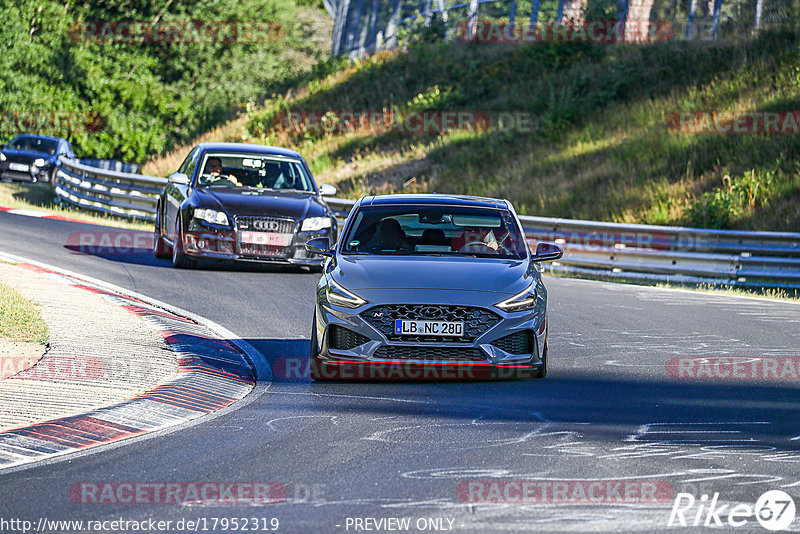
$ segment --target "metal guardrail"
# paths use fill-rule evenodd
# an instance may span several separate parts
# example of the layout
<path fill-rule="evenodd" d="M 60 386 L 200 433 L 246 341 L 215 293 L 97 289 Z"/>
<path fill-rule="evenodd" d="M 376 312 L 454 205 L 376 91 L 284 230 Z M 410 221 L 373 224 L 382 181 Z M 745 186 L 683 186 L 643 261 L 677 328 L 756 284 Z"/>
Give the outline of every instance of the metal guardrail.
<path fill-rule="evenodd" d="M 551 272 L 582 277 L 641 282 L 661 282 L 679 284 L 708 284 L 741 287 L 800 289 L 800 233 L 736 231 L 613 223 L 528 216 L 520 216 L 528 243 L 534 248 L 538 242 L 553 242 L 565 249 L 563 258 L 546 266 Z M 79 207 L 109 214 L 153 221 L 158 198 L 168 179 L 99 169 L 62 158 L 62 165 L 57 175 L 56 194 L 61 201 Z M 325 198 L 326 202 L 340 219 L 347 216 L 355 201 L 347 199 Z"/>
<path fill-rule="evenodd" d="M 706 284 L 756 288 L 800 289 L 800 233 L 737 231 L 612 223 L 528 216 L 520 216 L 530 246 L 535 247 L 538 242 L 554 242 L 564 249 L 564 258 L 545 267 L 552 272 L 580 277 L 639 282 L 685 284 Z M 355 201 L 342 199 L 327 199 L 328 204 L 340 215 L 346 215 Z"/>
<path fill-rule="evenodd" d="M 73 206 L 113 215 L 146 220 L 154 220 L 158 198 L 167 182 L 166 178 L 148 176 L 102 169 L 62 158 L 55 186 L 56 195 L 60 201 Z"/>

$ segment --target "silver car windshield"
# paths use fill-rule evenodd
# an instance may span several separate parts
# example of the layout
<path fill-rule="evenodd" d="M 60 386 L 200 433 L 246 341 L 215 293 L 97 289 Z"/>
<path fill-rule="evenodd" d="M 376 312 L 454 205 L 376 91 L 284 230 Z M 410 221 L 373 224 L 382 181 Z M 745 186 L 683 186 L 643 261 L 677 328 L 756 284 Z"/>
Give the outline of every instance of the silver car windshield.
<path fill-rule="evenodd" d="M 526 255 L 526 246 L 511 211 L 506 210 L 451 206 L 391 206 L 362 207 L 356 215 L 353 224 L 344 239 L 343 254 L 406 255 L 456 255 L 523 259 Z"/>
<path fill-rule="evenodd" d="M 217 187 L 272 190 L 285 190 L 309 192 L 313 192 L 314 188 L 311 180 L 301 162 L 288 158 L 271 157 L 260 154 L 247 154 L 207 153 L 203 159 L 198 181 L 199 187 Z"/>

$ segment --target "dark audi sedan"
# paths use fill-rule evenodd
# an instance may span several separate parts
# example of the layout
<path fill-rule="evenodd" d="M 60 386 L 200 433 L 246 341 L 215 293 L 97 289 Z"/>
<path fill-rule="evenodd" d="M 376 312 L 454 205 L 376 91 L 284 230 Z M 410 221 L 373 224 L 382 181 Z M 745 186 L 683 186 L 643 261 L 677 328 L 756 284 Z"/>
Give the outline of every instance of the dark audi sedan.
<path fill-rule="evenodd" d="M 305 266 L 318 270 L 324 257 L 306 251 L 305 244 L 310 239 L 323 237 L 336 240 L 337 220 L 321 196 L 335 194 L 336 189 L 329 185 L 318 186 L 302 157 L 295 151 L 270 146 L 233 143 L 205 143 L 197 146 L 191 151 L 176 173 L 172 174 L 157 206 L 155 229 L 154 252 L 158 258 L 171 258 L 175 267 L 191 267 L 199 260 L 228 260 L 261 262 Z"/>
<path fill-rule="evenodd" d="M 548 367 L 547 293 L 542 280 L 539 262 L 558 259 L 563 253 L 555 244 L 539 243 L 534 254 L 529 251 L 519 219 L 510 203 L 504 200 L 432 194 L 371 196 L 360 199 L 348 217 L 338 243 L 332 246 L 327 238 L 313 239 L 306 247 L 311 251 L 328 256 L 318 285 L 311 337 L 310 374 L 315 379 L 348 378 L 412 378 L 545 377 Z"/>

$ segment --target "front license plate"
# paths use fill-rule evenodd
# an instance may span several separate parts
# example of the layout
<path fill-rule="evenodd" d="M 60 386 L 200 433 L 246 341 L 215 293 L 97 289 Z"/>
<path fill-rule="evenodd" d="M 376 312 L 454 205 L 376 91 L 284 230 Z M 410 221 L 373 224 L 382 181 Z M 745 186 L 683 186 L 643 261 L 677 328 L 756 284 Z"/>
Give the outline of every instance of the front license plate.
<path fill-rule="evenodd" d="M 10 162 L 8 166 L 9 169 L 13 171 L 24 172 L 28 172 L 30 168 L 28 165 L 18 163 Z"/>
<path fill-rule="evenodd" d="M 464 322 L 427 321 L 409 320 L 395 320 L 395 334 L 406 335 L 454 336 L 463 336 L 464 326 Z"/>
<path fill-rule="evenodd" d="M 280 233 L 260 232 L 254 232 L 244 231 L 240 233 L 240 242 L 243 243 L 257 245 L 263 245 L 284 247 L 288 246 L 291 238 L 291 233 L 289 236 Z"/>

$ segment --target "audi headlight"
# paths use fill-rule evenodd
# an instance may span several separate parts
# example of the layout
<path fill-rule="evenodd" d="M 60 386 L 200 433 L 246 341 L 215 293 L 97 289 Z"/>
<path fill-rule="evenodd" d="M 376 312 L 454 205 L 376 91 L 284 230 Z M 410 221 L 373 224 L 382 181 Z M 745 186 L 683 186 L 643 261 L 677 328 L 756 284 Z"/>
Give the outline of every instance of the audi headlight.
<path fill-rule="evenodd" d="M 199 219 L 211 224 L 224 225 L 230 225 L 227 216 L 224 212 L 215 210 L 198 208 L 193 211 L 194 218 Z"/>
<path fill-rule="evenodd" d="M 302 224 L 301 231 L 318 231 L 327 228 L 331 228 L 331 219 L 327 217 L 313 217 L 304 219 Z"/>
<path fill-rule="evenodd" d="M 46 165 L 46 161 L 42 158 L 36 158 L 38 159 L 34 160 L 33 165 L 40 168 L 45 166 Z"/>
<path fill-rule="evenodd" d="M 529 310 L 533 309 L 535 307 L 537 295 L 536 292 L 536 281 L 522 291 L 494 305 L 504 311 L 515 312 Z"/>
<path fill-rule="evenodd" d="M 332 279 L 330 277 L 326 288 L 326 296 L 328 301 L 332 304 L 348 308 L 357 308 L 369 302 L 343 287 Z"/>
<path fill-rule="evenodd" d="M 4 153 L 0 152 L 0 161 L 6 161 L 7 158 Z"/>

